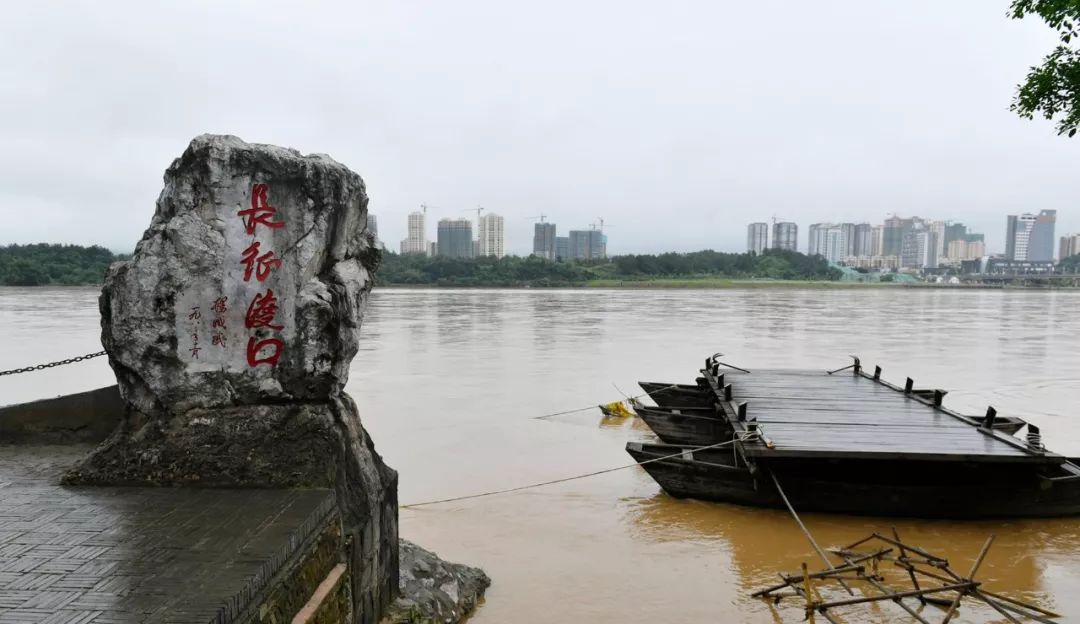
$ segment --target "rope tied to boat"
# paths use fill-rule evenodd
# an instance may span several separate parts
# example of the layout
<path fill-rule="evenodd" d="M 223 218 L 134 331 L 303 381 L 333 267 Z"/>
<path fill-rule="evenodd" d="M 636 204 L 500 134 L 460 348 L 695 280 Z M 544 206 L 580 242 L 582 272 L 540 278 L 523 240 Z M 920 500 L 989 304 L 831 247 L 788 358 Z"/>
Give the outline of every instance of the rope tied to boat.
<path fill-rule="evenodd" d="M 567 415 L 597 409 L 598 405 L 591 405 L 587 407 L 531 417 L 529 419 L 541 420 L 563 415 Z M 638 399 L 649 395 L 650 393 L 648 392 L 626 398 L 615 402 L 624 402 Z M 654 392 L 660 392 L 678 387 L 681 384 L 671 384 L 671 385 L 652 391 Z"/>
<path fill-rule="evenodd" d="M 734 444 L 738 439 L 733 439 L 710 445 L 698 447 L 687 447 L 676 453 L 629 464 L 583 474 L 532 484 L 481 493 L 424 502 L 402 505 L 398 507 L 403 509 L 420 507 L 443 503 L 460 501 L 509 493 L 581 479 L 675 458 L 683 456 L 687 451 L 692 452 L 707 450 L 722 447 L 730 444 Z"/>

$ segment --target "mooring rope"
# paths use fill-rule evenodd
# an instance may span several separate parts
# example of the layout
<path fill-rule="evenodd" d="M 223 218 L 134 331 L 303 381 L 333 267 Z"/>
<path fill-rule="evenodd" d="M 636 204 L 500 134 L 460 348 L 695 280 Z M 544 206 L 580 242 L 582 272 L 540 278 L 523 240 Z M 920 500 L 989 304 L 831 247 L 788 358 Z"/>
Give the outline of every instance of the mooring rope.
<path fill-rule="evenodd" d="M 532 484 L 488 492 L 404 505 L 400 505 L 399 508 L 412 508 L 450 502 L 479 498 L 520 491 L 550 485 L 586 478 L 625 469 L 682 456 L 686 450 L 691 451 L 699 451 L 711 449 L 733 444 L 737 439 L 732 439 L 720 443 L 698 447 L 689 447 L 677 453 L 606 469 L 578 475 Z"/>
<path fill-rule="evenodd" d="M 545 419 L 557 416 L 572 414 L 597 409 L 598 405 L 590 405 L 590 406 L 577 409 L 530 417 L 530 419 Z M 647 396 L 652 393 L 645 392 L 641 394 L 629 397 L 624 396 L 625 398 L 620 400 L 626 401 L 638 399 Z M 654 392 L 660 392 L 678 387 L 681 384 L 672 384 L 653 391 Z M 620 391 L 616 385 L 616 389 Z"/>

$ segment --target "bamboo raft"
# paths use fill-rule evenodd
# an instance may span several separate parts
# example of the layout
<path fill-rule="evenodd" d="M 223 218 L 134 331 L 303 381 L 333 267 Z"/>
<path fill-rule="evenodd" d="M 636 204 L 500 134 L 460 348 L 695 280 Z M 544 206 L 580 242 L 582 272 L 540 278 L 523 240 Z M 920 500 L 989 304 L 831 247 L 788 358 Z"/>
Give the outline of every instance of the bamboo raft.
<path fill-rule="evenodd" d="M 633 402 L 635 410 L 666 444 L 629 443 L 626 450 L 637 461 L 653 460 L 643 467 L 672 496 L 768 507 L 783 507 L 774 479 L 783 484 L 788 496 L 799 510 L 897 516 L 958 518 L 1062 516 L 1080 514 L 1080 468 L 1073 461 L 1044 449 L 1038 428 L 1019 419 L 999 417 L 993 407 L 979 417 L 960 414 L 943 406 L 944 390 L 916 389 L 910 377 L 902 388 L 882 380 L 880 367 L 868 374 L 856 357 L 852 365 L 835 371 L 779 370 L 724 370 L 716 357 L 709 358 L 694 386 L 641 382 L 641 386 L 657 404 L 656 408 Z M 1029 429 L 1025 440 L 1010 435 L 1025 426 Z M 723 441 L 731 441 L 730 448 L 712 448 Z"/>

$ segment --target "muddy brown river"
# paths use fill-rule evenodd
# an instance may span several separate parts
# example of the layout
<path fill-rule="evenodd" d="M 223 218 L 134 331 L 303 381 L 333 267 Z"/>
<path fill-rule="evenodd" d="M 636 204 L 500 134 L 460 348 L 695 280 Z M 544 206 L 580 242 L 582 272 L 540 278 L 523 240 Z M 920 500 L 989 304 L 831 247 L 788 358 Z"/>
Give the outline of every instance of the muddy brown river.
<path fill-rule="evenodd" d="M 373 295 L 348 387 L 380 452 L 400 473 L 400 502 L 408 504 L 509 488 L 628 464 L 624 442 L 651 437 L 641 423 L 605 421 L 594 408 L 537 421 L 536 416 L 582 408 L 637 393 L 637 379 L 691 383 L 704 357 L 718 350 L 738 366 L 830 369 L 849 364 L 848 354 L 858 354 L 866 366 L 882 365 L 886 379 L 948 389 L 947 406 L 979 414 L 991 403 L 1001 415 L 1018 415 L 1041 426 L 1044 443 L 1055 452 L 1080 457 L 1080 292 L 778 288 L 715 290 L 382 290 Z M 803 612 L 791 599 L 775 608 L 747 596 L 752 590 L 775 582 L 777 572 L 820 563 L 788 513 L 671 499 L 637 467 L 597 476 L 508 494 L 401 510 L 401 533 L 452 560 L 481 565 L 495 580 L 474 623 L 621 622 L 800 622 Z M 821 545 L 837 545 L 895 526 L 906 540 L 950 559 L 956 569 L 966 572 L 989 534 L 997 538 L 978 576 L 986 588 L 1033 601 L 1080 620 L 1080 519 L 956 522 L 804 514 L 805 521 Z M 95 289 L 0 289 L 0 371 L 100 350 Z M 113 383 L 106 361 L 98 360 L 0 379 L 0 405 L 63 394 Z M 841 610 L 845 622 L 908 622 L 899 607 L 885 604 Z M 966 601 L 959 622 L 1006 621 Z M 928 606 L 926 618 L 940 621 L 941 612 Z"/>

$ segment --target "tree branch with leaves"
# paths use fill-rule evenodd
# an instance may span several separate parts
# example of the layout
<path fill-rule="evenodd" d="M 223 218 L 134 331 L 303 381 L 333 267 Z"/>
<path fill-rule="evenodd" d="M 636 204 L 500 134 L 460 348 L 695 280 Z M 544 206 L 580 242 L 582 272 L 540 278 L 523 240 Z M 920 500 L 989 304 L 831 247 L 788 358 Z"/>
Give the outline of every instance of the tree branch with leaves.
<path fill-rule="evenodd" d="M 1080 126 L 1080 50 L 1071 47 L 1073 39 L 1078 37 L 1077 29 L 1080 24 L 1080 0 L 1014 0 L 1009 11 L 1009 16 L 1014 19 L 1022 19 L 1030 15 L 1037 15 L 1058 33 L 1061 43 L 1046 57 L 1041 65 L 1032 67 L 1023 83 L 1018 86 L 1016 95 L 1010 109 L 1025 119 L 1034 119 L 1036 113 L 1049 120 L 1057 120 L 1057 132 L 1071 137 L 1075 136 Z"/>

